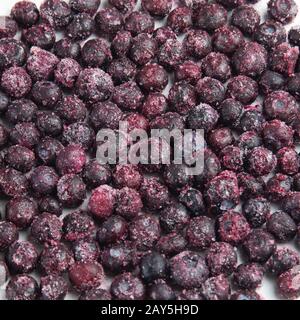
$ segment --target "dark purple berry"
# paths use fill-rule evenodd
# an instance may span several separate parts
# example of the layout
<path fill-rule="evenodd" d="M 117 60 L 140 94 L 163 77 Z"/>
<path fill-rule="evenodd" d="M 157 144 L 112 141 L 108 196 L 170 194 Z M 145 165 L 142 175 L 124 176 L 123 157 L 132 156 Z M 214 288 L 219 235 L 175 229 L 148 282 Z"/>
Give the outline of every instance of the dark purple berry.
<path fill-rule="evenodd" d="M 14 169 L 9 168 L 7 169 L 1 169 L 0 172 L 0 187 L 1 193 L 9 197 L 14 197 L 27 194 L 29 189 L 29 184 L 27 179 L 25 175 L 24 175 L 20 172 Z"/>
<path fill-rule="evenodd" d="M 14 38 L 18 30 L 18 26 L 16 22 L 11 18 L 7 16 L 2 16 L 1 19 L 0 35 L 0 39 L 3 38 Z"/>
<path fill-rule="evenodd" d="M 137 166 L 131 165 L 117 165 L 114 172 L 113 173 L 113 180 L 116 187 L 121 188 L 126 187 L 135 189 L 139 189 L 141 186 L 142 181 L 143 183 L 143 178 Z M 147 186 L 145 186 L 143 191 L 147 192 Z M 154 183 L 154 180 L 146 181 L 146 182 L 150 182 L 150 181 Z"/>
<path fill-rule="evenodd" d="M 292 218 L 286 213 L 282 211 L 279 211 L 275 212 L 268 218 L 266 226 L 268 231 L 279 241 L 283 242 L 292 240 L 295 236 L 297 231 L 297 226 Z"/>
<path fill-rule="evenodd" d="M 0 67 L 1 69 L 5 69 L 14 66 L 21 66 L 25 63 L 27 56 L 27 49 L 25 44 L 18 40 L 11 38 L 3 38 L 5 39 L 0 39 Z"/>
<path fill-rule="evenodd" d="M 39 17 L 39 11 L 35 3 L 34 3 L 30 1 L 18 1 L 13 7 L 11 11 L 11 15 L 17 22 L 17 23 L 23 27 L 29 27 L 33 25 L 38 21 Z"/>
<path fill-rule="evenodd" d="M 79 57 L 81 52 L 81 48 L 79 43 L 75 42 L 68 38 L 63 38 L 55 43 L 53 47 L 53 50 L 56 56 L 62 59 L 67 58 L 71 58 L 77 60 Z"/>
<path fill-rule="evenodd" d="M 249 155 L 248 162 L 249 168 L 249 172 L 255 176 L 263 176 L 268 174 L 272 172 L 276 166 L 277 162 L 276 156 L 269 150 L 263 147 L 256 147 L 254 148 L 253 148 Z"/>
<path fill-rule="evenodd" d="M 116 201 L 116 213 L 129 220 L 136 217 L 141 210 L 143 206 L 143 205 L 140 194 L 134 189 L 128 188 L 129 187 L 125 187 L 123 188 L 117 192 Z"/>
<path fill-rule="evenodd" d="M 39 200 L 38 207 L 40 212 L 45 212 L 59 216 L 62 214 L 62 206 L 58 199 L 52 196 L 44 196 Z"/>
<path fill-rule="evenodd" d="M 276 20 L 280 22 L 285 24 L 291 22 L 296 16 L 298 12 L 298 8 L 297 5 L 294 0 L 270 0 L 268 3 L 268 12 L 271 17 Z"/>
<path fill-rule="evenodd" d="M 234 9 L 232 14 L 231 23 L 235 26 L 239 28 L 244 34 L 249 35 L 250 35 L 254 34 L 258 27 L 260 23 L 260 16 L 256 9 L 251 6 L 247 5 L 243 5 Z"/>
<path fill-rule="evenodd" d="M 256 228 L 260 227 L 264 224 L 271 213 L 271 205 L 269 201 L 263 197 L 259 196 L 257 197 L 246 199 L 246 200 L 243 204 L 243 213 L 245 216 L 248 222 L 252 228 Z"/>
<path fill-rule="evenodd" d="M 263 267 L 260 265 L 256 263 L 250 263 L 246 264 L 243 264 L 239 265 L 237 269 L 234 273 L 233 278 L 234 283 L 238 288 L 242 289 L 251 290 L 255 289 L 261 285 L 264 273 Z"/>
<path fill-rule="evenodd" d="M 299 26 L 295 26 L 291 28 L 288 33 L 288 39 L 290 44 L 293 45 L 299 46 L 300 44 L 300 31 Z"/>
<path fill-rule="evenodd" d="M 198 82 L 202 75 L 201 67 L 198 63 L 191 61 L 186 61 L 177 67 L 175 71 L 175 81 L 178 82 L 184 81 L 188 83 L 195 84 Z"/>
<path fill-rule="evenodd" d="M 205 300 L 229 300 L 231 289 L 229 280 L 223 275 L 217 275 L 219 276 L 212 277 L 208 279 L 202 284 L 200 292 Z"/>
<path fill-rule="evenodd" d="M 62 277 L 57 275 L 48 275 L 50 276 L 43 277 L 41 278 L 40 289 L 40 299 L 43 300 L 64 300 L 65 297 L 68 291 L 68 284 L 66 280 Z"/>
<path fill-rule="evenodd" d="M 185 59 L 184 48 L 181 42 L 176 39 L 168 39 L 160 48 L 158 54 L 158 60 L 160 64 L 169 69 L 173 69 L 175 68 L 182 63 Z"/>
<path fill-rule="evenodd" d="M 265 94 L 269 94 L 274 91 L 282 90 L 284 87 L 286 81 L 283 75 L 280 74 L 276 72 L 268 70 L 266 70 L 261 76 L 260 80 L 259 81 L 259 89 Z"/>
<path fill-rule="evenodd" d="M 132 44 L 129 55 L 131 59 L 135 64 L 140 65 L 144 65 L 152 60 L 155 56 L 158 49 L 158 47 L 155 39 L 150 35 L 146 33 L 143 33 L 138 35 L 133 39 Z"/>
<path fill-rule="evenodd" d="M 33 151 L 25 147 L 19 145 L 15 145 L 8 148 L 4 158 L 6 163 L 11 167 L 22 172 L 27 172 L 31 170 L 35 164 L 36 160 L 35 155 Z"/>
<path fill-rule="evenodd" d="M 173 290 L 169 285 L 164 282 L 164 280 L 158 280 L 149 288 L 148 292 L 148 296 L 150 299 L 151 300 L 166 300 L 164 301 L 171 300 L 175 300 L 176 298 L 175 292 Z"/>
<path fill-rule="evenodd" d="M 96 188 L 100 186 L 101 185 L 109 183 L 111 179 L 111 171 L 109 166 L 100 164 L 97 160 L 93 160 L 89 162 L 88 162 L 85 167 L 83 171 L 83 178 L 88 187 L 92 188 Z"/>
<path fill-rule="evenodd" d="M 270 200 L 274 202 L 278 202 L 282 200 L 289 192 L 292 188 L 293 182 L 292 178 L 289 176 L 284 175 L 280 173 L 275 175 L 268 180 L 266 184 L 266 189 L 265 191 L 267 196 Z"/>
<path fill-rule="evenodd" d="M 216 30 L 213 36 L 213 43 L 215 50 L 225 54 L 232 54 L 244 41 L 242 32 L 237 28 L 233 26 L 224 26 Z"/>
<path fill-rule="evenodd" d="M 31 174 L 30 180 L 31 182 L 31 186 L 33 190 L 36 194 L 40 194 L 44 195 L 53 193 L 56 189 L 59 177 L 55 170 L 51 167 L 45 166 L 40 166 L 35 168 Z"/>
<path fill-rule="evenodd" d="M 226 90 L 223 84 L 218 80 L 213 78 L 207 77 L 200 79 L 197 83 L 196 87 L 196 91 L 198 94 L 200 101 L 206 104 L 209 104 L 214 106 L 218 106 L 225 98 L 225 94 Z"/>
<path fill-rule="evenodd" d="M 142 0 L 142 8 L 150 14 L 150 15 L 158 17 L 163 17 L 167 15 L 171 10 L 172 8 L 173 0 Z"/>
<path fill-rule="evenodd" d="M 41 133 L 46 136 L 57 136 L 61 134 L 63 129 L 63 124 L 59 116 L 55 113 L 51 111 L 39 111 L 37 114 L 36 125 L 40 132 Z"/>
<path fill-rule="evenodd" d="M 77 79 L 81 71 L 81 67 L 77 61 L 73 59 L 69 58 L 64 58 L 66 59 L 63 59 L 57 64 L 56 69 L 54 72 L 55 81 L 60 85 L 68 89 L 72 89 L 75 85 Z"/>
<path fill-rule="evenodd" d="M 162 253 L 168 256 L 172 256 L 179 253 L 185 249 L 187 245 L 187 242 L 183 236 L 176 232 L 172 233 L 170 233 L 164 236 L 161 236 L 159 240 L 156 245 L 157 250 Z"/>
<path fill-rule="evenodd" d="M 82 13 L 84 12 L 89 14 L 92 16 L 96 13 L 100 5 L 101 1 L 102 0 L 71 0 L 70 3 L 71 9 L 77 12 Z"/>
<path fill-rule="evenodd" d="M 266 20 L 266 21 L 258 26 L 254 34 L 254 37 L 257 42 L 269 49 L 274 47 L 279 44 L 285 42 L 287 37 L 285 28 L 284 27 L 281 23 L 273 20 Z"/>
<path fill-rule="evenodd" d="M 35 150 L 37 157 L 46 165 L 51 165 L 55 164 L 57 154 L 63 149 L 63 145 L 57 140 L 53 138 L 49 137 L 46 137 L 37 144 Z"/>
<path fill-rule="evenodd" d="M 205 214 L 205 205 L 203 197 L 201 192 L 198 190 L 189 186 L 184 186 L 180 191 L 178 200 L 187 207 L 192 214 L 196 216 L 200 215 Z"/>
<path fill-rule="evenodd" d="M 108 73 L 112 78 L 115 84 L 120 84 L 134 79 L 136 75 L 137 70 L 135 65 L 131 60 L 126 57 L 122 57 L 122 58 L 112 60 L 108 68 Z"/>
<path fill-rule="evenodd" d="M 283 273 L 278 277 L 277 282 L 278 290 L 281 296 L 288 299 L 294 299 L 299 297 L 300 293 L 300 288 L 298 279 L 299 279 L 300 270 L 300 266 L 298 265 L 296 266 L 295 266 L 289 270 Z"/>
<path fill-rule="evenodd" d="M 35 103 L 40 106 L 42 106 L 48 109 L 52 109 L 58 102 L 61 98 L 62 96 L 62 92 L 60 88 L 54 83 L 50 81 L 39 81 L 34 84 L 31 92 L 32 98 Z"/>
<path fill-rule="evenodd" d="M 56 111 L 60 117 L 68 123 L 73 123 L 82 121 L 86 118 L 87 112 L 87 110 L 85 104 L 75 95 L 66 95 L 57 103 L 56 107 Z"/>
<path fill-rule="evenodd" d="M 99 301 L 106 300 L 104 301 L 110 300 L 112 299 L 111 294 L 107 291 L 103 289 L 99 288 L 95 288 L 97 289 L 92 289 L 84 292 L 80 295 L 79 300 L 95 300 Z"/>
<path fill-rule="evenodd" d="M 123 20 L 124 20 L 122 15 L 117 9 L 113 8 L 106 8 L 100 10 L 95 17 L 96 29 L 101 35 L 110 35 L 108 36 L 114 35 L 123 28 Z"/>
<path fill-rule="evenodd" d="M 202 70 L 205 76 L 209 77 L 214 78 L 223 82 L 224 82 L 230 78 L 231 74 L 231 69 L 229 60 L 227 56 L 221 53 L 217 52 L 210 52 L 202 61 L 202 65 L 201 63 Z"/>
<path fill-rule="evenodd" d="M 244 104 L 248 104 L 251 103 L 257 98 L 258 94 L 258 87 L 257 82 L 250 78 L 246 76 L 241 75 L 230 79 L 227 86 L 227 96 L 231 98 L 233 98 L 239 101 Z"/>
<path fill-rule="evenodd" d="M 14 242 L 18 240 L 19 236 L 17 227 L 11 222 L 5 221 L 0 221 L 0 251 L 2 252 L 8 249 Z"/>
<path fill-rule="evenodd" d="M 188 32 L 187 33 L 183 41 L 184 48 L 188 54 L 192 57 L 198 58 L 202 58 L 204 57 L 212 51 L 212 47 L 211 38 L 209 34 L 206 31 L 202 30 L 192 30 Z"/>
<path fill-rule="evenodd" d="M 100 245 L 109 245 L 120 242 L 120 241 L 125 239 L 127 236 L 128 230 L 127 226 L 127 222 L 120 216 L 116 215 L 112 215 L 112 216 L 106 219 L 101 225 L 97 232 L 97 239 Z"/>
<path fill-rule="evenodd" d="M 38 292 L 39 290 L 38 285 L 36 281 L 33 277 L 26 275 L 17 275 L 12 278 L 9 282 L 6 288 L 6 296 L 7 300 L 16 300 L 14 301 L 21 300 L 35 300 L 38 296 Z"/>
<path fill-rule="evenodd" d="M 97 261 L 100 255 L 100 250 L 98 244 L 95 240 L 80 240 L 78 241 L 73 243 L 72 246 L 72 250 L 74 255 L 75 261 L 85 262 L 88 261 Z"/>
<path fill-rule="evenodd" d="M 209 105 L 204 103 L 201 104 L 197 106 L 195 106 L 190 110 L 188 114 L 187 121 L 189 128 L 194 129 L 199 129 L 199 128 L 203 129 L 207 132 L 213 129 L 215 126 L 218 120 L 219 116 L 217 111 Z"/>
<path fill-rule="evenodd" d="M 71 23 L 67 26 L 66 31 L 66 35 L 73 40 L 77 41 L 78 40 L 83 40 L 88 38 L 93 32 L 95 28 L 95 23 L 93 19 L 89 14 L 85 13 L 80 13 L 75 15 Z"/>
<path fill-rule="evenodd" d="M 296 150 L 292 147 L 284 147 L 277 152 L 278 165 L 280 172 L 281 172 L 288 175 L 292 175 L 296 174 L 299 170 L 300 164 L 300 159 Z"/>
<path fill-rule="evenodd" d="M 151 283 L 156 280 L 159 279 L 165 279 L 168 273 L 168 262 L 166 258 L 162 255 L 156 252 L 151 252 L 143 257 L 141 260 L 140 265 L 140 274 L 142 279 L 147 283 Z"/>
<path fill-rule="evenodd" d="M 22 31 L 22 38 L 26 44 L 31 47 L 35 46 L 44 49 L 51 49 L 55 43 L 56 37 L 54 28 L 48 24 L 44 23 L 34 25 L 29 28 Z"/>
<path fill-rule="evenodd" d="M 116 57 L 122 58 L 122 57 L 126 56 L 130 49 L 132 45 L 132 37 L 130 32 L 126 31 L 119 31 L 115 36 L 112 41 L 111 44 L 111 49 L 113 53 Z"/>
<path fill-rule="evenodd" d="M 167 26 L 168 26 L 177 34 L 179 34 L 187 31 L 187 30 L 191 28 L 192 24 L 192 11 L 189 7 L 180 6 L 171 11 L 168 16 L 167 21 Z"/>
<path fill-rule="evenodd" d="M 142 33 L 149 33 L 149 34 L 153 33 L 154 29 L 154 20 L 151 16 L 146 13 L 138 11 L 134 11 L 126 18 L 124 28 L 125 26 L 125 30 L 131 32 L 132 35 L 135 36 Z"/>
<path fill-rule="evenodd" d="M 189 215 L 185 207 L 182 205 L 175 202 L 171 204 L 160 212 L 160 217 L 159 215 L 160 223 L 161 227 L 168 233 L 181 230 L 186 227 L 189 223 L 190 219 Z M 194 231 L 196 230 L 191 230 L 191 234 Z M 193 229 L 193 225 L 191 228 Z M 193 236 L 192 234 L 191 237 Z"/>

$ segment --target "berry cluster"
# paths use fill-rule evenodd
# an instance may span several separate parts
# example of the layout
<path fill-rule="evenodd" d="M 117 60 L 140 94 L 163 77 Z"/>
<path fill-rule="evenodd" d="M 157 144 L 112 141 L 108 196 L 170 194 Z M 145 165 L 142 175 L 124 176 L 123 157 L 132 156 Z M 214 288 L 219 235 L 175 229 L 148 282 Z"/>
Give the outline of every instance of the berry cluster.
<path fill-rule="evenodd" d="M 18 1 L 0 29 L 0 136 L 0 196 L 6 201 L 5 214 L 0 221 L 0 251 L 5 258 L 0 264 L 0 286 L 8 279 L 6 298 L 12 300 L 64 300 L 70 284 L 81 300 L 138 299 L 169 300 L 177 299 L 220 300 L 258 300 L 263 298 L 256 292 L 266 274 L 274 277 L 280 294 L 285 298 L 300 297 L 300 255 L 287 247 L 277 247 L 277 243 L 296 240 L 300 244 L 300 158 L 296 148 L 300 138 L 300 61 L 299 57 L 300 27 L 294 27 L 287 34 L 285 25 L 294 19 L 298 11 L 294 0 L 269 0 L 267 18 L 264 22 L 252 4 L 256 0 L 142 0 L 140 8 L 136 0 L 110 0 L 100 7 L 101 0 L 45 0 L 39 8 L 31 1 Z M 121 119 L 129 122 L 129 129 L 205 129 L 204 172 L 194 176 L 187 175 L 187 164 L 115 165 L 101 165 L 96 159 L 96 132 L 103 128 L 110 128 L 120 135 L 118 126 Z M 155 28 L 155 20 L 164 18 L 165 26 Z M 243 252 L 244 262 L 238 266 L 237 251 Z M 27 231 L 28 239 L 18 240 L 21 230 Z M 34 271 L 41 276 L 39 282 L 29 274 Z M 61 31 L 64 37 L 56 42 L 56 31 Z M 279 206 L 276 212 L 270 209 L 273 202 Z M 112 280 L 109 288 L 105 286 L 108 275 Z M 165 90 L 171 78 L 171 90 Z M 64 215 L 64 208 L 74 209 Z"/>

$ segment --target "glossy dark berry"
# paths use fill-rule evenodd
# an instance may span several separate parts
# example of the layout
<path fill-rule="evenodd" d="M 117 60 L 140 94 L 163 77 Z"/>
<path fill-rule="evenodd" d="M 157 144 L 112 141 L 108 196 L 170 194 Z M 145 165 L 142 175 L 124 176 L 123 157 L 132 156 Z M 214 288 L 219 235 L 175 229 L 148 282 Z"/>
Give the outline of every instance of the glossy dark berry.
<path fill-rule="evenodd" d="M 111 293 L 114 298 L 118 300 L 141 300 L 143 299 L 145 294 L 145 290 L 144 286 L 142 282 L 139 278 L 134 276 L 130 273 L 125 273 L 120 275 L 119 275 L 113 279 L 113 281 L 111 285 Z"/>
<path fill-rule="evenodd" d="M 224 242 L 214 242 L 210 247 L 207 252 L 206 257 L 206 262 L 212 275 L 215 276 L 222 274 L 229 275 L 235 270 L 237 263 L 237 253 L 234 247 L 228 243 Z"/>
<path fill-rule="evenodd" d="M 173 257 L 170 261 L 170 277 L 173 282 L 178 285 L 184 288 L 190 288 L 199 287 L 207 279 L 209 275 L 209 271 L 204 258 L 198 253 L 190 251 L 184 251 Z"/>
<path fill-rule="evenodd" d="M 253 229 L 243 243 L 243 249 L 246 255 L 251 262 L 256 262 L 261 263 L 266 262 L 276 249 L 276 245 L 274 237 L 268 232 L 262 229 Z"/>
<path fill-rule="evenodd" d="M 23 229 L 29 227 L 34 218 L 38 213 L 38 210 L 37 203 L 33 200 L 27 197 L 18 196 L 10 200 L 6 205 L 6 217 L 7 221 L 9 221 L 15 224 L 18 228 Z"/>
<path fill-rule="evenodd" d="M 38 258 L 38 254 L 37 250 L 31 242 L 25 241 L 17 241 L 10 246 L 6 256 L 6 260 L 9 268 L 11 272 L 16 273 L 28 273 L 34 270 L 36 266 Z"/>
<path fill-rule="evenodd" d="M 43 300 L 64 300 L 65 296 L 67 295 L 68 289 L 68 284 L 66 280 L 62 277 L 57 275 L 48 275 L 50 276 L 43 277 L 41 278 L 40 289 L 40 299 Z"/>
<path fill-rule="evenodd" d="M 11 11 L 11 16 L 16 20 L 18 24 L 25 27 L 29 27 L 33 25 L 38 21 L 39 17 L 39 11 L 35 3 L 34 3 L 30 1 L 18 1 L 13 7 Z"/>
<path fill-rule="evenodd" d="M 77 41 L 78 40 L 83 40 L 88 38 L 93 32 L 95 28 L 95 23 L 91 16 L 86 13 L 80 13 L 75 15 L 71 23 L 67 26 L 66 31 L 66 35 L 73 40 Z"/>
<path fill-rule="evenodd" d="M 33 277 L 26 275 L 17 275 L 12 278 L 9 282 L 6 288 L 6 296 L 7 300 L 34 300 L 37 298 L 39 289 L 38 285 L 36 281 Z"/>
<path fill-rule="evenodd" d="M 296 16 L 298 12 L 298 8 L 297 5 L 294 0 L 270 0 L 268 3 L 268 12 L 269 14 L 272 18 L 285 24 L 291 22 Z"/>
<path fill-rule="evenodd" d="M 255 289 L 261 285 L 262 280 L 264 273 L 263 267 L 260 265 L 256 263 L 249 263 L 247 264 L 243 264 L 239 265 L 233 276 L 233 280 L 236 286 L 242 289 L 251 290 Z"/>
<path fill-rule="evenodd" d="M 254 34 L 255 40 L 262 45 L 270 49 L 281 43 L 285 42 L 287 37 L 285 28 L 284 27 L 281 23 L 273 20 L 266 20 L 266 21 L 258 26 Z"/>
<path fill-rule="evenodd" d="M 72 253 L 67 246 L 61 243 L 51 246 L 45 246 L 41 253 L 39 261 L 39 267 L 43 274 L 50 275 L 59 275 L 67 271 L 74 262 L 74 259 Z"/>
<path fill-rule="evenodd" d="M 248 222 L 252 228 L 257 228 L 263 225 L 264 224 L 271 213 L 271 205 L 269 201 L 260 195 L 259 197 L 250 198 L 246 200 L 243 204 L 243 213 L 245 216 Z"/>
<path fill-rule="evenodd" d="M 253 35 L 258 27 L 260 23 L 260 16 L 256 9 L 251 6 L 246 5 L 242 5 L 234 9 L 232 14 L 231 23 L 238 28 L 245 34 Z"/>

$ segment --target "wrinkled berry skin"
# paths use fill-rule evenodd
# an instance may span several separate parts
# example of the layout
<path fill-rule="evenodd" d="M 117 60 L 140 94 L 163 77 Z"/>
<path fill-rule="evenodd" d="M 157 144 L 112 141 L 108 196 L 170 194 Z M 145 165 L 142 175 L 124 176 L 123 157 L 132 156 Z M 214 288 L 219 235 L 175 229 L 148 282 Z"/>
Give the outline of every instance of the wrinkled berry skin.
<path fill-rule="evenodd" d="M 180 286 L 184 288 L 192 288 L 201 286 L 203 282 L 207 279 L 209 275 L 209 271 L 204 259 L 200 254 L 190 251 L 184 251 L 179 254 L 173 257 L 170 261 L 170 278 L 175 284 Z"/>
<path fill-rule="evenodd" d="M 36 300 L 38 293 L 39 289 L 38 285 L 36 281 L 33 277 L 26 275 L 17 275 L 12 278 L 8 284 L 6 288 L 6 296 L 7 300 L 13 300 L 17 301 L 22 300 Z"/>
<path fill-rule="evenodd" d="M 35 269 L 37 263 L 38 257 L 38 253 L 36 249 L 32 243 L 27 241 L 17 241 L 11 245 L 7 252 L 6 259 L 10 271 L 14 273 L 29 273 Z"/>
<path fill-rule="evenodd" d="M 255 42 L 247 42 L 240 46 L 236 51 L 233 56 L 232 60 L 233 66 L 237 73 L 251 77 L 255 78 L 261 74 L 266 69 L 267 65 L 267 52 L 264 47 L 259 44 Z"/>
<path fill-rule="evenodd" d="M 111 285 L 111 293 L 114 298 L 118 300 L 143 300 L 143 299 L 145 295 L 145 290 L 144 286 L 142 282 L 139 278 L 134 276 L 130 273 L 124 273 L 115 277 Z"/>
<path fill-rule="evenodd" d="M 184 32 L 188 30 L 192 25 L 192 11 L 187 7 L 182 6 L 184 7 L 178 7 L 171 11 L 168 16 L 167 21 L 167 26 L 168 26 L 177 34 L 183 33 Z"/>
<path fill-rule="evenodd" d="M 282 211 L 277 211 L 272 214 L 267 221 L 267 230 L 279 241 L 284 242 L 292 240 L 295 236 L 297 231 L 297 226 L 292 218 L 286 213 Z"/>
<path fill-rule="evenodd" d="M 57 275 L 48 275 L 50 276 L 43 277 L 41 278 L 40 291 L 40 299 L 43 300 L 64 300 L 65 297 L 68 291 L 68 284 L 66 280 L 62 277 Z"/>
<path fill-rule="evenodd" d="M 227 12 L 224 7 L 218 4 L 208 4 L 201 6 L 196 10 L 194 11 L 193 18 L 194 24 L 197 28 L 212 31 L 226 24 L 227 18 Z"/>
<path fill-rule="evenodd" d="M 67 26 L 66 31 L 66 35 L 73 40 L 77 41 L 87 39 L 93 32 L 95 28 L 95 23 L 91 16 L 86 13 L 80 13 L 76 15 L 75 14 L 71 23 Z"/>
<path fill-rule="evenodd" d="M 96 288 L 101 285 L 104 275 L 102 265 L 95 261 L 89 261 L 85 262 L 77 262 L 73 264 L 70 268 L 68 273 L 70 281 L 78 292 L 83 292 L 92 289 Z"/>
<path fill-rule="evenodd" d="M 110 76 L 106 73 L 100 69 L 96 68 L 92 68 L 88 69 L 85 69 L 80 73 L 76 83 L 76 92 L 82 99 L 88 103 L 95 103 L 99 101 L 104 101 L 108 99 L 111 95 L 113 91 L 114 85 L 113 87 L 113 82 Z"/>
<path fill-rule="evenodd" d="M 159 239 L 161 230 L 160 231 L 160 226 L 157 218 L 150 214 L 146 214 L 139 217 L 132 221 L 131 225 L 129 227 L 129 236 L 130 240 L 134 241 L 138 249 L 144 251 L 151 248 L 157 241 Z"/>
<path fill-rule="evenodd" d="M 271 213 L 271 205 L 269 201 L 263 197 L 261 196 L 257 196 L 259 197 L 255 197 L 247 199 L 246 200 L 243 204 L 243 213 L 245 216 L 248 222 L 252 228 L 256 228 L 260 227 L 264 224 Z"/>
<path fill-rule="evenodd" d="M 217 224 L 217 236 L 222 242 L 226 242 L 233 245 L 236 245 L 244 241 L 250 232 L 250 227 L 247 221 L 243 215 L 238 212 L 231 211 L 227 211 L 218 217 Z"/>
<path fill-rule="evenodd" d="M 246 255 L 251 262 L 256 262 L 261 263 L 266 262 L 276 249 L 276 245 L 274 237 L 266 231 L 262 229 L 254 229 L 248 236 L 243 243 L 243 249 Z"/>
<path fill-rule="evenodd" d="M 284 0 L 270 0 L 268 3 L 268 14 L 274 19 L 284 24 L 291 22 L 296 16 L 298 12 L 298 8 L 296 3 L 292 0 L 282 1 Z"/>
<path fill-rule="evenodd" d="M 278 277 L 277 282 L 278 290 L 280 295 L 285 298 L 290 299 L 294 299 L 300 296 L 300 288 L 298 279 L 300 271 L 300 266 L 298 265 L 283 273 Z"/>
<path fill-rule="evenodd" d="M 261 265 L 254 263 L 251 263 L 247 264 L 243 264 L 239 265 L 237 269 L 234 273 L 233 278 L 235 285 L 241 289 L 251 290 L 255 289 L 261 285 L 262 280 L 264 273 L 263 267 Z"/>
<path fill-rule="evenodd" d="M 273 275 L 277 276 L 299 264 L 300 260 L 299 254 L 295 251 L 286 247 L 282 247 L 284 248 L 278 248 L 273 254 L 267 262 L 266 265 L 267 271 Z"/>
<path fill-rule="evenodd" d="M 11 15 L 17 22 L 17 23 L 23 27 L 30 27 L 36 23 L 38 21 L 39 17 L 39 11 L 37 7 L 33 2 L 29 1 L 18 1 L 13 7 L 11 11 Z"/>
<path fill-rule="evenodd" d="M 9 201 L 6 205 L 6 220 L 7 220 L 15 224 L 18 228 L 23 229 L 27 228 L 31 223 L 34 218 L 38 213 L 38 210 L 37 205 L 35 201 L 27 197 L 21 196 L 17 196 L 19 197 L 15 197 Z"/>
<path fill-rule="evenodd" d="M 46 275 L 59 275 L 68 270 L 73 263 L 74 263 L 74 259 L 72 254 L 70 250 L 69 250 L 67 246 L 61 243 L 57 243 L 56 245 L 50 246 L 45 246 L 41 253 L 39 261 L 39 267 L 42 273 Z"/>
<path fill-rule="evenodd" d="M 279 22 L 277 22 L 273 20 L 266 20 L 266 21 L 258 26 L 254 35 L 256 41 L 267 48 L 270 49 L 286 41 L 286 32 L 284 26 Z"/>
<path fill-rule="evenodd" d="M 94 237 L 96 229 L 95 226 L 94 222 L 91 217 L 86 214 L 85 212 L 81 211 L 76 211 L 69 214 L 64 218 L 63 223 L 63 229 L 64 239 L 68 241 L 72 242 L 84 239 L 90 239 Z"/>
<path fill-rule="evenodd" d="M 223 275 L 219 275 L 219 276 L 209 278 L 202 284 L 201 289 L 201 293 L 205 300 L 214 300 L 212 301 L 221 300 L 229 300 L 230 295 L 231 291 L 229 280 Z"/>
<path fill-rule="evenodd" d="M 251 35 L 255 32 L 258 27 L 260 23 L 260 16 L 256 9 L 251 6 L 246 5 L 242 5 L 234 9 L 232 13 L 231 23 L 235 26 L 239 28 L 243 33 L 247 35 Z"/>
<path fill-rule="evenodd" d="M 0 251 L 2 252 L 8 249 L 14 242 L 18 240 L 19 236 L 18 230 L 16 226 L 11 222 L 5 221 L 0 221 Z"/>
<path fill-rule="evenodd" d="M 206 262 L 209 268 L 211 275 L 216 276 L 224 274 L 228 276 L 232 274 L 236 267 L 237 263 L 237 253 L 234 247 L 228 243 L 224 242 L 214 242 L 210 247 L 207 252 L 206 257 Z"/>

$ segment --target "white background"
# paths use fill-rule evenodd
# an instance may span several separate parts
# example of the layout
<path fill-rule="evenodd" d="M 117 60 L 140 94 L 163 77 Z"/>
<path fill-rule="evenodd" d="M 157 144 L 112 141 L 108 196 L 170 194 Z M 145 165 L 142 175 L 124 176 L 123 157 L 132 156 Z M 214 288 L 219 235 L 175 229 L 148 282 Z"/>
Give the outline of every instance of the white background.
<path fill-rule="evenodd" d="M 274 280 L 265 276 L 262 287 L 257 291 L 266 299 L 273 300 L 280 299 L 276 293 L 276 286 Z M 0 16 L 9 15 L 12 7 L 19 0 L 0 0 Z M 265 20 L 268 0 L 261 0 L 256 4 L 254 5 L 256 9 L 260 12 L 262 21 Z M 293 25 L 300 25 L 300 13 L 299 11 L 296 18 L 291 24 L 287 26 L 287 30 Z M 0 300 L 5 298 L 4 291 L 2 287 L 2 291 L 0 287 Z M 37 4 L 37 5 L 41 4 L 43 0 L 30 0 Z M 68 299 L 73 299 L 76 297 L 72 293 L 67 296 Z M 294 0 L 298 5 L 300 12 L 300 0 Z M 107 0 L 103 0 L 100 8 L 104 6 Z M 108 283 L 104 283 L 104 287 L 108 287 Z M 295 248 L 293 244 L 287 245 Z M 157 26 L 161 25 L 157 22 Z M 61 35 L 58 35 L 59 39 Z M 21 235 L 26 237 L 26 235 Z M 67 1 L 69 0 L 64 0 Z"/>

